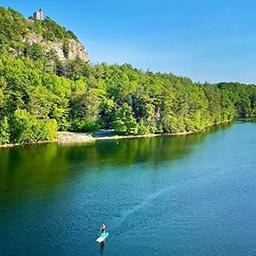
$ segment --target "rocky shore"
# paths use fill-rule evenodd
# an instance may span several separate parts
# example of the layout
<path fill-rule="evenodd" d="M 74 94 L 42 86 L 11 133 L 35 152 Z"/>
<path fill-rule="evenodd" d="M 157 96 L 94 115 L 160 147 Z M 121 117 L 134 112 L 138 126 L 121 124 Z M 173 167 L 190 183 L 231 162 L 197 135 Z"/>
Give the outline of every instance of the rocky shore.
<path fill-rule="evenodd" d="M 91 134 L 86 133 L 68 132 L 58 132 L 58 137 L 57 139 L 58 143 L 74 143 L 79 142 L 77 143 L 87 142 L 91 142 L 95 140 L 92 136 Z"/>
<path fill-rule="evenodd" d="M 0 149 L 2 147 L 10 147 L 22 145 L 33 144 L 56 142 L 60 144 L 64 144 L 85 143 L 89 143 L 93 142 L 97 140 L 115 140 L 119 139 L 140 138 L 152 137 L 165 136 L 172 136 L 185 135 L 202 132 L 202 130 L 192 131 L 183 132 L 171 133 L 151 134 L 141 135 L 129 135 L 123 136 L 115 134 L 117 133 L 112 129 L 108 129 L 106 130 L 87 133 L 69 132 L 58 132 L 58 136 L 56 140 L 35 142 L 22 144 L 10 144 L 0 145 Z M 213 126 L 218 124 L 230 122 L 233 120 L 227 120 L 225 121 L 216 123 L 206 126 L 205 128 Z"/>

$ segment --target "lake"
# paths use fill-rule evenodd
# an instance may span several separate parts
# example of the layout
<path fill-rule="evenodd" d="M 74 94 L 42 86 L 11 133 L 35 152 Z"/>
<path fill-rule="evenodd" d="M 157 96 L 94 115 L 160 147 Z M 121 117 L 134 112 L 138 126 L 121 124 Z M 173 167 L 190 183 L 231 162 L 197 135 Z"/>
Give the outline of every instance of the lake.
<path fill-rule="evenodd" d="M 256 255 L 256 119 L 247 121 L 244 119 L 210 128 L 205 132 L 192 135 L 131 139 L 100 141 L 90 144 L 60 145 L 55 143 L 0 149 L 0 255 L 16 256 L 45 256 L 53 255 L 67 256 L 124 255 L 129 256 L 142 255 L 189 255 Z M 95 243 L 101 225 L 104 221 L 107 232 L 111 233 L 104 244 Z"/>

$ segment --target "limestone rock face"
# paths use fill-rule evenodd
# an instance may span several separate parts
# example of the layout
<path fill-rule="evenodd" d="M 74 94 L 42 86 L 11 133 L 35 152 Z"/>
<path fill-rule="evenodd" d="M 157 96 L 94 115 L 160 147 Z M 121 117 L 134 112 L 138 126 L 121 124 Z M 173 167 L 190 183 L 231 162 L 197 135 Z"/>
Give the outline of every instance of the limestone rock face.
<path fill-rule="evenodd" d="M 69 42 L 69 51 L 68 55 L 70 59 L 74 59 L 77 55 L 78 56 L 82 59 L 87 62 L 89 62 L 89 59 L 88 54 L 85 48 L 82 44 L 78 43 L 73 39 L 70 39 Z"/>
<path fill-rule="evenodd" d="M 73 39 L 69 39 L 69 49 L 67 50 L 63 50 L 63 44 L 62 42 L 58 42 L 44 41 L 43 37 L 41 35 L 39 36 L 33 33 L 28 35 L 22 40 L 31 44 L 35 43 L 39 43 L 45 47 L 46 47 L 46 51 L 53 49 L 56 53 L 60 60 L 64 60 L 69 59 L 73 60 L 74 59 L 78 56 L 79 57 L 86 62 L 89 62 L 89 59 L 88 54 L 85 48 L 81 43 L 77 42 Z"/>

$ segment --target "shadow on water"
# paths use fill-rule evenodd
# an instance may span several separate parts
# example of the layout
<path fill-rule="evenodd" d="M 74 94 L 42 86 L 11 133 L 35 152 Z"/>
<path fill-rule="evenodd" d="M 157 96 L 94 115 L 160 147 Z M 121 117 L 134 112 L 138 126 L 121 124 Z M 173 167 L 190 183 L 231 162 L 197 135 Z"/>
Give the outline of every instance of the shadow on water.
<path fill-rule="evenodd" d="M 100 252 L 102 256 L 104 251 L 105 246 L 105 242 L 101 242 L 101 246 L 100 247 L 101 249 Z"/>
<path fill-rule="evenodd" d="M 95 171 L 99 171 L 103 168 L 111 166 L 128 166 L 137 163 L 141 163 L 148 162 L 156 165 L 164 161 L 168 161 L 186 156 L 191 150 L 191 146 L 201 144 L 207 136 L 207 134 L 222 131 L 229 128 L 233 125 L 229 123 L 208 128 L 205 132 L 195 134 L 179 136 L 165 136 L 149 138 L 128 139 L 116 140 L 97 141 L 91 144 L 67 145 L 59 145 L 55 143 L 15 147 L 14 148 L 0 149 L 0 200 L 7 200 L 13 198 L 19 197 L 25 194 L 38 194 L 48 192 L 51 190 L 58 189 L 60 184 L 68 180 L 70 176 L 79 175 L 79 172 L 83 171 L 83 175 L 93 167 Z"/>

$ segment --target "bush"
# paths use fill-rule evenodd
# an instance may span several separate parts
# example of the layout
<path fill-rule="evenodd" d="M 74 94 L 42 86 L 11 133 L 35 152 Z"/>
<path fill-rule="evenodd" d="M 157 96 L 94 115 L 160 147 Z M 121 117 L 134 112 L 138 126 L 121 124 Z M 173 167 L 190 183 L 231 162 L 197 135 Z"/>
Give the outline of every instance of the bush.
<path fill-rule="evenodd" d="M 57 138 L 57 123 L 55 119 L 40 119 L 42 120 L 37 120 L 36 125 L 33 126 L 33 130 L 35 135 L 35 139 L 38 141 L 52 140 Z"/>
<path fill-rule="evenodd" d="M 30 142 L 34 141 L 34 133 L 32 129 L 32 128 L 36 121 L 35 117 L 34 117 L 29 113 L 25 110 L 17 109 L 11 118 L 11 123 L 10 127 L 11 135 L 11 142 L 18 143 Z"/>
<path fill-rule="evenodd" d="M 17 109 L 11 118 L 10 132 L 11 134 L 11 142 L 16 143 L 23 143 L 37 141 L 52 140 L 56 138 L 57 136 L 57 124 L 56 120 L 52 119 L 40 119 L 38 120 L 33 116 L 26 110 Z"/>
<path fill-rule="evenodd" d="M 145 134 L 149 134 L 150 132 L 150 127 L 146 125 L 144 125 L 144 123 L 143 119 L 141 119 L 138 126 L 138 134 L 142 135 Z"/>
<path fill-rule="evenodd" d="M 82 118 L 84 119 L 78 119 L 72 120 L 71 125 L 70 131 L 79 132 L 85 132 L 89 131 L 96 130 L 99 128 L 96 124 L 87 118 Z"/>

